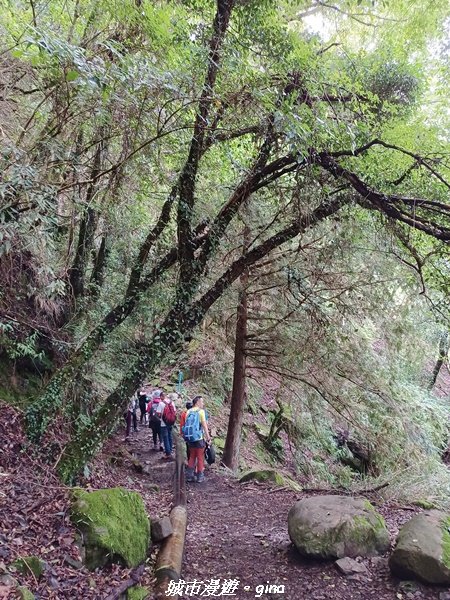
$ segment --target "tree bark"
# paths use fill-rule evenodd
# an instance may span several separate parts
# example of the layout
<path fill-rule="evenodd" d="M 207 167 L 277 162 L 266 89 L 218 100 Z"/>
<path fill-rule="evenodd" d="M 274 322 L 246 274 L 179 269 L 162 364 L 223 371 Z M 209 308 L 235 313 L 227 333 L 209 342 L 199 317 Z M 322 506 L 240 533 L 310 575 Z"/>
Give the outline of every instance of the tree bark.
<path fill-rule="evenodd" d="M 446 331 L 441 334 L 439 342 L 439 351 L 438 358 L 435 364 L 428 388 L 431 392 L 436 382 L 443 364 L 448 354 L 450 345 L 449 332 Z"/>
<path fill-rule="evenodd" d="M 103 137 L 104 133 L 103 128 L 100 128 L 99 135 L 100 142 L 98 144 L 95 154 L 90 179 L 94 180 L 89 186 L 86 193 L 86 206 L 80 223 L 78 239 L 76 251 L 73 263 L 68 274 L 72 303 L 72 314 L 75 307 L 77 299 L 84 294 L 86 270 L 91 252 L 94 246 L 94 238 L 98 217 L 97 212 L 91 205 L 96 192 L 96 186 L 95 181 L 101 169 L 102 157 L 104 149 L 104 144 Z"/>
<path fill-rule="evenodd" d="M 240 278 L 241 288 L 237 313 L 234 359 L 233 382 L 232 388 L 230 412 L 228 424 L 227 433 L 222 462 L 233 471 L 237 470 L 239 466 L 239 455 L 241 440 L 244 411 L 246 402 L 246 348 L 248 313 L 248 306 L 247 289 L 249 277 L 249 270 L 245 269 Z M 250 240 L 250 231 L 247 225 L 244 229 L 244 242 L 243 253 L 245 256 Z"/>
<path fill-rule="evenodd" d="M 90 294 L 92 299 L 94 300 L 98 299 L 102 287 L 104 282 L 104 274 L 106 266 L 106 262 L 108 253 L 107 242 L 107 234 L 103 234 L 99 249 L 95 257 L 93 270 L 90 279 Z"/>
<path fill-rule="evenodd" d="M 209 45 L 208 65 L 199 102 L 187 160 L 181 172 L 179 180 L 179 196 L 177 216 L 177 229 L 180 271 L 180 283 L 177 292 L 181 302 L 190 297 L 197 287 L 195 281 L 198 277 L 194 252 L 193 240 L 194 236 L 193 225 L 193 215 L 195 200 L 195 189 L 197 174 L 201 157 L 207 148 L 207 135 L 210 112 L 214 100 L 213 93 L 221 61 L 221 52 L 234 4 L 234 0 L 217 0 L 217 7 L 213 25 L 213 30 Z"/>

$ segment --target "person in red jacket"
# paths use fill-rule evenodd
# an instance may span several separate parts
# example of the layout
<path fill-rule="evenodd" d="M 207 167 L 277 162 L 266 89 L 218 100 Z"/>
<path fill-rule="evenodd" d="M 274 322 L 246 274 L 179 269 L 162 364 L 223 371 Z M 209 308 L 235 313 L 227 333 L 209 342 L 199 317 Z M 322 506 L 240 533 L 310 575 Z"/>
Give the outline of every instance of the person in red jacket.
<path fill-rule="evenodd" d="M 165 459 L 170 459 L 172 456 L 173 447 L 172 430 L 176 417 L 176 409 L 175 400 L 177 397 L 177 393 L 172 393 L 167 396 L 164 392 L 161 392 L 160 403 L 158 410 L 161 415 L 161 424 L 160 431 L 165 453 L 163 457 Z"/>

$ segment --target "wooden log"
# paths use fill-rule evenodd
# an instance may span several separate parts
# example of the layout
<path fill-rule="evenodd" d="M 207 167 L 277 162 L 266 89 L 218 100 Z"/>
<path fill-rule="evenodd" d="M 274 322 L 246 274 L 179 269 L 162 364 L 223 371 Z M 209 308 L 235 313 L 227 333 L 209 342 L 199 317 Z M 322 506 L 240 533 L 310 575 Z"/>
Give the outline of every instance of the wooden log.
<path fill-rule="evenodd" d="M 175 462 L 174 483 L 174 507 L 170 514 L 170 518 L 173 530 L 173 534 L 164 541 L 158 555 L 155 572 L 156 581 L 153 598 L 157 600 L 167 599 L 178 600 L 178 594 L 172 595 L 167 594 L 170 582 L 180 580 L 187 522 L 186 497 L 184 470 L 184 463 L 186 459 L 186 449 L 184 440 L 175 433 L 176 460 Z"/>
<path fill-rule="evenodd" d="M 178 581 L 180 577 L 181 572 L 187 521 L 187 511 L 185 506 L 175 506 L 170 513 L 170 518 L 173 530 L 173 534 L 165 540 L 158 555 L 155 572 L 156 582 L 154 593 L 154 598 L 159 600 L 164 598 L 174 600 L 178 599 L 178 594 L 174 595 L 167 595 L 167 591 L 169 586 L 170 581 Z"/>
<path fill-rule="evenodd" d="M 186 497 L 184 472 L 184 465 L 186 458 L 186 446 L 184 441 L 180 436 L 175 434 L 176 457 L 174 479 L 174 506 L 186 506 Z"/>

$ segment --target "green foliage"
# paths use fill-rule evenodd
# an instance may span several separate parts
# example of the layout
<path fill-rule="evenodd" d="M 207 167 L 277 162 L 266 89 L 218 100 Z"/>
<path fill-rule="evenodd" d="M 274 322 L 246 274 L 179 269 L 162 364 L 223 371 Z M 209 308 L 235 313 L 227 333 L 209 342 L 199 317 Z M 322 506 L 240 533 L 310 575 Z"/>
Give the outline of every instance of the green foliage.
<path fill-rule="evenodd" d="M 250 276 L 251 318 L 248 358 L 256 372 L 276 377 L 288 399 L 282 415 L 274 411 L 266 444 L 280 457 L 285 433 L 296 448 L 300 470 L 312 477 L 347 484 L 360 477 L 342 464 L 345 450 L 337 448 L 333 436 L 337 427 L 346 428 L 370 446 L 371 460 L 380 474 L 438 455 L 447 436 L 445 404 L 424 390 L 424 376 L 437 328 L 448 323 L 448 261 L 444 245 L 379 215 L 378 208 L 318 163 L 322 153 L 341 153 L 338 163 L 381 194 L 385 206 L 397 207 L 402 196 L 447 202 L 448 112 L 445 107 L 448 74 L 442 56 L 446 2 L 438 0 L 424 11 L 421 2 L 353 0 L 311 8 L 305 1 L 253 1 L 236 5 L 217 60 L 218 76 L 204 85 L 216 3 L 206 1 L 137 3 L 133 0 L 57 1 L 44 3 L 34 15 L 33 4 L 4 2 L 0 6 L 1 59 L 0 238 L 0 276 L 6 283 L 0 293 L 0 349 L 12 364 L 25 361 L 54 375 L 26 415 L 31 439 L 40 440 L 54 416 L 63 413 L 68 431 L 77 444 L 60 463 L 62 476 L 69 481 L 101 444 L 138 382 L 190 363 L 197 388 L 204 391 L 211 414 L 219 413 L 231 390 L 231 351 L 222 356 L 236 304 L 235 291 L 226 290 L 208 314 L 209 325 L 218 336 L 199 358 L 206 330 L 196 333 L 197 351 L 185 343 L 202 308 L 196 305 L 240 255 L 242 220 L 251 227 L 253 248 L 308 217 L 320 205 L 341 197 L 349 203 L 340 212 L 269 254 Z M 205 265 L 199 260 L 206 246 L 195 248 L 194 277 L 182 288 L 185 265 L 179 243 L 181 209 L 187 205 L 179 183 L 195 164 L 191 229 L 206 234 L 215 227 Z M 299 162 L 285 172 L 265 175 L 222 230 L 218 226 L 230 202 L 249 187 L 248 176 L 286 156 Z M 423 219 L 446 232 L 446 208 L 427 207 L 414 203 L 414 223 Z M 148 251 L 144 247 L 172 188 L 177 191 L 172 212 Z M 207 142 L 191 165 L 193 128 L 200 110 Z M 249 402 L 255 417 L 264 386 L 248 387 Z M 425 285 L 439 316 L 423 301 L 409 299 Z M 177 258 L 152 279 L 149 275 L 174 248 Z M 80 270 L 85 288 L 77 296 L 72 278 Z M 378 139 L 395 148 L 376 144 L 353 155 L 359 147 Z M 106 250 L 100 277 L 97 269 L 103 242 Z M 115 404 L 110 411 L 102 400 L 110 395 Z M 267 145 L 267 161 L 255 159 Z M 130 286 L 131 274 L 140 281 Z"/>
<path fill-rule="evenodd" d="M 27 587 L 23 586 L 18 586 L 17 590 L 20 595 L 21 600 L 35 600 L 35 596 L 34 595 Z"/>
<path fill-rule="evenodd" d="M 14 330 L 13 326 L 9 323 L 0 323 L 0 343 L 9 358 L 13 360 L 25 357 L 41 360 L 46 358 L 43 352 L 37 350 L 36 345 L 38 336 L 36 332 L 28 336 L 25 340 L 21 341 L 10 335 Z"/>
<path fill-rule="evenodd" d="M 144 600 L 149 596 L 150 592 L 147 588 L 140 586 L 132 586 L 127 592 L 127 599 L 130 600 Z"/>
<path fill-rule="evenodd" d="M 45 567 L 45 563 L 39 557 L 35 556 L 24 556 L 26 557 L 21 557 L 13 562 L 12 564 L 20 573 L 24 575 L 28 575 L 32 574 L 36 579 L 40 579 L 44 571 Z"/>

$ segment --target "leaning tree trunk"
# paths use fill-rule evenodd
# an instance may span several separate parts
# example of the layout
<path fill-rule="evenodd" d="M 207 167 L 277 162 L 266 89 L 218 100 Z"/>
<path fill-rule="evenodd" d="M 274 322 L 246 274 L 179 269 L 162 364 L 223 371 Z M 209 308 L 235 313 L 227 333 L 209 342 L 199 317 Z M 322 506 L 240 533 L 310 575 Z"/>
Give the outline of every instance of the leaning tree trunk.
<path fill-rule="evenodd" d="M 79 232 L 75 255 L 73 263 L 68 272 L 68 280 L 70 287 L 70 295 L 72 303 L 71 312 L 75 311 L 77 299 L 85 293 L 85 282 L 86 272 L 91 252 L 94 246 L 94 239 L 98 218 L 97 210 L 91 206 L 97 191 L 96 183 L 101 167 L 103 154 L 105 149 L 105 145 L 103 139 L 104 131 L 102 126 L 99 130 L 99 137 L 100 141 L 98 145 L 94 156 L 92 169 L 90 175 L 91 182 L 88 187 L 86 194 L 85 202 L 86 206 L 82 216 L 79 228 Z"/>
<path fill-rule="evenodd" d="M 161 365 L 163 358 L 181 351 L 184 341 L 199 324 L 212 305 L 221 297 L 231 284 L 244 274 L 250 267 L 279 246 L 333 214 L 349 201 L 345 198 L 339 197 L 323 203 L 307 216 L 303 217 L 246 252 L 238 259 L 234 261 L 199 299 L 183 306 L 176 304 L 171 308 L 163 322 L 157 328 L 157 334 L 149 344 L 142 345 L 139 350 L 138 359 L 131 366 L 116 389 L 106 400 L 88 424 L 82 426 L 69 441 L 62 454 L 58 469 L 64 481 L 69 482 L 94 455 L 114 427 L 118 415 L 125 405 L 127 399 L 157 367 Z"/>
<path fill-rule="evenodd" d="M 241 282 L 242 288 L 239 297 L 239 301 L 237 313 L 234 362 L 233 381 L 230 412 L 226 439 L 222 463 L 234 471 L 238 470 L 239 463 L 239 455 L 242 432 L 243 419 L 246 400 L 246 348 L 248 313 L 248 307 L 247 288 L 249 276 L 248 269 L 246 269 L 241 276 Z M 250 234 L 247 226 L 244 231 L 244 255 L 248 246 Z"/>
<path fill-rule="evenodd" d="M 101 289 L 103 285 L 108 253 L 107 242 L 107 234 L 105 233 L 102 237 L 99 249 L 94 258 L 94 265 L 89 284 L 90 296 L 91 300 L 97 300 L 100 295 Z"/>
<path fill-rule="evenodd" d="M 161 363 L 162 357 L 168 353 L 179 352 L 183 345 L 185 336 L 198 324 L 196 320 L 189 324 L 186 320 L 187 310 L 183 315 L 176 309 L 171 310 L 159 330 L 159 337 L 153 339 L 151 345 L 141 350 L 137 361 L 125 375 L 117 387 L 108 397 L 92 417 L 88 424 L 82 424 L 72 437 L 61 455 L 58 465 L 58 472 L 62 480 L 70 484 L 86 463 L 101 447 L 104 441 L 113 431 L 120 413 L 125 409 L 127 400 L 143 382 Z"/>

